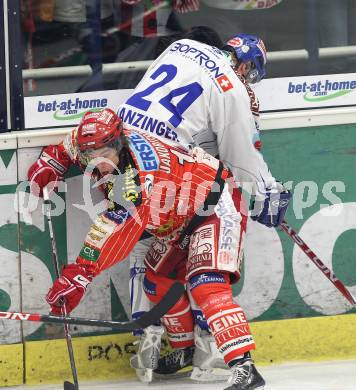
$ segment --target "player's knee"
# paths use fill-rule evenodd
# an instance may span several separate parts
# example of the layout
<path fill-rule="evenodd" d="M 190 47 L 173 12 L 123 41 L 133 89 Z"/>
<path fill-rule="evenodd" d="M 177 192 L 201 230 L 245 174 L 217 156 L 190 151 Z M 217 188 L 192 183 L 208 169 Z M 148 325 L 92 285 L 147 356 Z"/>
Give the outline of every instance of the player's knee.
<path fill-rule="evenodd" d="M 175 280 L 166 277 L 155 273 L 150 270 L 147 270 L 143 283 L 143 288 L 149 300 L 154 303 L 158 303 L 165 295 L 175 281 Z M 183 312 L 190 310 L 190 304 L 186 291 L 182 296 L 176 303 L 168 312 L 170 314 L 176 313 Z"/>
<path fill-rule="evenodd" d="M 189 281 L 189 286 L 190 292 L 194 300 L 199 307 L 204 311 L 210 307 L 208 306 L 214 306 L 218 303 L 223 304 L 232 302 L 232 292 L 228 275 L 223 273 L 213 272 L 207 272 L 192 277 Z"/>

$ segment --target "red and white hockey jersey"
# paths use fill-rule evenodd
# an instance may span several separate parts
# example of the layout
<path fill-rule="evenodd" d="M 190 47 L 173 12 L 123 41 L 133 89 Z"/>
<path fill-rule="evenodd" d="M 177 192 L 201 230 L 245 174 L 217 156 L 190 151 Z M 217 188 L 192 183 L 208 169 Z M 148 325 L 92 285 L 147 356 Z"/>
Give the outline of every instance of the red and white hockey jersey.
<path fill-rule="evenodd" d="M 194 148 L 190 154 L 178 146 L 174 147 L 164 143 L 144 132 L 128 130 L 124 132 L 129 139 L 130 149 L 124 148 L 120 153 L 120 161 L 116 173 L 102 185 L 109 203 L 108 211 L 99 216 L 91 227 L 79 256 L 76 262 L 83 264 L 95 275 L 119 261 L 124 259 L 130 252 L 145 230 L 153 235 L 170 243 L 176 242 L 180 237 L 182 231 L 205 201 L 208 194 L 214 183 L 220 165 L 219 161 L 205 152 L 200 148 Z M 67 168 L 72 163 L 79 163 L 75 142 L 75 129 L 58 147 L 59 162 Z M 223 181 L 232 175 L 225 167 L 219 174 Z"/>

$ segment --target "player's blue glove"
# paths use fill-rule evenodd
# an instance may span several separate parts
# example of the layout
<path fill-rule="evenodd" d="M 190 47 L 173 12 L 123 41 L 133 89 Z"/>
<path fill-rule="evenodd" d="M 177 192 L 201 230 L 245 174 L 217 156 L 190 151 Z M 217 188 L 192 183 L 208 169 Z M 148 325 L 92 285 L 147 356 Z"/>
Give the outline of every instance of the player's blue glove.
<path fill-rule="evenodd" d="M 278 227 L 283 220 L 289 204 L 292 197 L 292 193 L 288 190 L 278 183 L 280 187 L 279 189 L 268 190 L 265 194 L 265 200 L 255 200 L 253 206 L 251 214 L 251 219 L 256 221 L 269 227 Z"/>

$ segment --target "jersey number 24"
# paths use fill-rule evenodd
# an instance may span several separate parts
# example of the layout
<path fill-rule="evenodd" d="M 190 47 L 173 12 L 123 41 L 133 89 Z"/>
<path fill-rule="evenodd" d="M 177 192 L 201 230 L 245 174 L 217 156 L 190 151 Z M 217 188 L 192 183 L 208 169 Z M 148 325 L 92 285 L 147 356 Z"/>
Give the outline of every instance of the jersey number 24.
<path fill-rule="evenodd" d="M 172 126 L 177 127 L 181 123 L 183 119 L 182 115 L 204 91 L 202 87 L 197 81 L 183 86 L 173 89 L 166 95 L 159 100 L 159 103 L 169 111 L 173 115 L 168 119 Z M 134 93 L 127 101 L 126 104 L 133 106 L 144 111 L 148 110 L 153 101 L 148 98 L 153 92 L 172 81 L 177 76 L 177 67 L 173 65 L 162 64 L 150 77 L 151 79 L 156 80 L 159 76 L 163 74 L 165 75 L 162 80 L 152 84 L 142 91 Z M 175 104 L 171 103 L 173 99 L 180 96 L 183 97 Z"/>

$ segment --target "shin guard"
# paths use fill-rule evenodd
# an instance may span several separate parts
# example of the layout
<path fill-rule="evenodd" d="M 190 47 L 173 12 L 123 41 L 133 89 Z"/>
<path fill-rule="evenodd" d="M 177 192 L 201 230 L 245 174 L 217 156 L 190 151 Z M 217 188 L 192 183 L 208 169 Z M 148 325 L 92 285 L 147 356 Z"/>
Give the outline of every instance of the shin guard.
<path fill-rule="evenodd" d="M 168 340 L 173 348 L 185 348 L 194 345 L 194 320 L 189 300 L 186 292 L 177 303 L 171 308 L 167 314 L 163 316 L 162 320 L 167 332 Z M 154 273 L 148 269 L 144 281 L 144 290 L 149 299 L 154 303 L 159 302 L 171 286 L 175 281 L 166 277 Z"/>
<path fill-rule="evenodd" d="M 195 276 L 191 278 L 189 284 L 192 296 L 196 303 L 202 310 L 214 337 L 218 348 L 227 364 L 234 359 L 246 352 L 255 348 L 255 344 L 251 334 L 247 320 L 241 307 L 233 302 L 232 291 L 229 281 L 229 276 L 218 273 L 203 273 Z"/>

